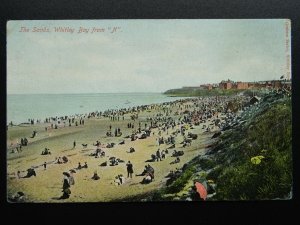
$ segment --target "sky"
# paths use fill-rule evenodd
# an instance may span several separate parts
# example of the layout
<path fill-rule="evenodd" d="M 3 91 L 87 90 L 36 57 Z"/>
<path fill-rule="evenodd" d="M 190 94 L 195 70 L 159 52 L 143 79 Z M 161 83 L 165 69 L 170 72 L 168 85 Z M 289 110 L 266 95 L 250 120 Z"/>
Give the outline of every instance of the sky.
<path fill-rule="evenodd" d="M 235 81 L 253 81 L 279 79 L 283 75 L 290 71 L 290 27 L 285 24 L 290 22 L 284 19 L 218 20 L 209 19 L 163 20 L 151 20 L 30 20 L 8 21 L 7 26 L 7 94 L 71 93 L 162 92 L 167 90 L 184 86 L 196 86 L 207 83 L 217 83 L 228 78 Z M 73 29 L 73 33 L 69 32 L 54 32 L 57 27 Z M 89 29 L 87 33 L 78 33 L 81 27 Z M 95 26 L 99 32 L 91 32 Z M 35 32 L 44 30 L 50 32 Z M 26 27 L 26 31 L 20 27 Z"/>

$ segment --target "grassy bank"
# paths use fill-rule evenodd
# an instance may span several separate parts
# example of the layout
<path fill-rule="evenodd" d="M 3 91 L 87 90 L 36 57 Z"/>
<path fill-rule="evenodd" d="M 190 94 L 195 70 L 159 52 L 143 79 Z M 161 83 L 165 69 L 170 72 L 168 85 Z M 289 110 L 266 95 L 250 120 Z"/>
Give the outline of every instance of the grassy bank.
<path fill-rule="evenodd" d="M 222 152 L 216 156 L 217 163 L 222 165 L 218 172 L 212 173 L 210 178 L 215 180 L 217 184 L 217 193 L 213 198 L 217 200 L 247 200 L 266 199 L 287 198 L 291 190 L 292 184 L 292 143 L 291 102 L 289 98 L 283 101 L 276 101 L 267 109 L 254 117 L 248 125 L 237 130 L 232 131 L 222 138 L 220 143 L 216 150 Z"/>
<path fill-rule="evenodd" d="M 199 155 L 187 164 L 186 164 L 180 177 L 170 185 L 154 193 L 149 199 L 158 201 L 171 200 L 185 200 L 188 196 L 194 181 L 199 179 L 203 181 L 212 180 L 215 188 L 215 194 L 208 199 L 213 200 L 253 200 L 276 199 L 288 199 L 291 197 L 292 179 L 292 109 L 291 98 L 278 95 L 269 94 L 263 98 L 261 102 L 257 105 L 253 106 L 242 114 L 241 120 L 246 122 L 241 123 L 232 129 L 223 132 L 215 146 L 211 149 L 205 157 Z"/>

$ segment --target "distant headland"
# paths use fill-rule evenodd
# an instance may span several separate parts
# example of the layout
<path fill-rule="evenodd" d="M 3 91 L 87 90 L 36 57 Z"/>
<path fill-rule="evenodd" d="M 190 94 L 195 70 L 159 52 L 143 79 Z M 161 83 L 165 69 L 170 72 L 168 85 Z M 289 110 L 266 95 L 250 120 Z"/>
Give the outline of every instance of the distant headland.
<path fill-rule="evenodd" d="M 227 80 L 222 80 L 221 82 L 217 83 L 202 84 L 198 86 L 184 86 L 181 88 L 173 89 L 169 89 L 163 93 L 170 97 L 187 96 L 205 96 L 224 95 L 228 95 L 241 92 L 247 90 L 265 90 L 282 89 L 291 90 L 291 79 L 284 79 L 282 75 L 279 80 L 271 80 L 251 82 L 233 81 L 229 79 Z"/>

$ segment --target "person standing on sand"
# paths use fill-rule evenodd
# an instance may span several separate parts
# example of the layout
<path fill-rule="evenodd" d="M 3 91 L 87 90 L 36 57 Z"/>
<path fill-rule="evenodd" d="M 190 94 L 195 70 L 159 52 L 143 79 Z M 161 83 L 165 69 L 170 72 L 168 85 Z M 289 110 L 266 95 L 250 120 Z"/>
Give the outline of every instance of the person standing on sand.
<path fill-rule="evenodd" d="M 45 161 L 43 165 L 44 166 L 44 170 L 46 170 L 47 164 Z"/>
<path fill-rule="evenodd" d="M 70 182 L 69 180 L 70 174 L 66 172 L 63 172 L 64 177 L 63 182 L 63 189 L 62 187 L 63 191 L 62 190 L 63 194 L 60 198 L 61 199 L 65 199 L 69 198 L 69 197 L 71 193 L 70 186 Z"/>
<path fill-rule="evenodd" d="M 156 153 L 156 158 L 158 162 L 158 160 L 162 161 L 160 151 L 160 149 L 158 149 Z"/>
<path fill-rule="evenodd" d="M 132 178 L 133 170 L 133 166 L 131 162 L 129 160 L 127 164 L 126 163 L 128 176 L 126 177 L 129 177 L 129 175 L 131 179 Z"/>
<path fill-rule="evenodd" d="M 25 136 L 24 141 L 24 145 L 27 146 L 28 142 L 28 140 Z"/>
<path fill-rule="evenodd" d="M 76 146 L 76 141 L 74 139 L 73 146 L 73 150 Z"/>

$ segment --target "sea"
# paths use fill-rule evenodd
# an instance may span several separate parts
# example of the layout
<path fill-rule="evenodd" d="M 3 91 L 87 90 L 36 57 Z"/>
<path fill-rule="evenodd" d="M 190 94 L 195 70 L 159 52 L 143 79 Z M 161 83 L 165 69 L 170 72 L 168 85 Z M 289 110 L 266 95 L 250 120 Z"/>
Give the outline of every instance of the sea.
<path fill-rule="evenodd" d="M 104 111 L 110 109 L 116 109 L 127 108 L 142 105 L 146 105 L 173 101 L 187 97 L 172 97 L 159 93 L 95 93 L 93 94 L 7 94 L 7 116 L 6 120 L 8 125 L 12 120 L 13 124 L 28 123 L 28 119 L 40 119 L 42 123 L 47 117 L 71 116 L 77 114 L 83 114 L 98 111 Z"/>

